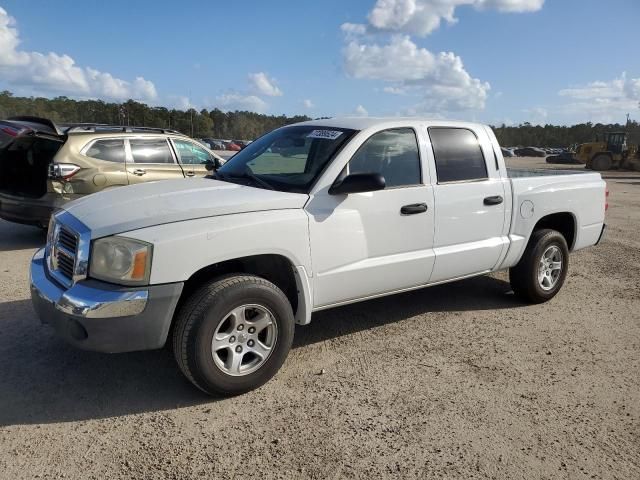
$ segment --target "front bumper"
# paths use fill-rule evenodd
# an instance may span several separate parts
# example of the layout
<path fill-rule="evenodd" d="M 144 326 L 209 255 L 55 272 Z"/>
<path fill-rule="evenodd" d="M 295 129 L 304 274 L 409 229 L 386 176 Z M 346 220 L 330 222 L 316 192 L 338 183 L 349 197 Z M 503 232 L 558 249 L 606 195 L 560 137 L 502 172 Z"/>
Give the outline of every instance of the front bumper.
<path fill-rule="evenodd" d="M 183 283 L 179 283 L 133 288 L 122 287 L 94 280 L 80 281 L 67 290 L 49 277 L 45 266 L 44 249 L 40 249 L 34 256 L 31 263 L 30 276 L 31 295 L 34 308 L 42 323 L 51 325 L 59 336 L 76 347 L 84 349 L 111 353 L 154 349 L 161 348 L 165 343 L 173 315 L 183 287 Z"/>

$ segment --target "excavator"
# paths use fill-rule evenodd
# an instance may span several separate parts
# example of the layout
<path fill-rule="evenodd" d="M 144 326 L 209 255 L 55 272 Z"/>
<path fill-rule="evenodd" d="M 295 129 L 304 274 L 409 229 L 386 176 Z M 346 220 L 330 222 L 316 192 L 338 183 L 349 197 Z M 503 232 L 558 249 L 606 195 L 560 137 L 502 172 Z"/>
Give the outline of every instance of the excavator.
<path fill-rule="evenodd" d="M 577 147 L 574 155 L 574 159 L 579 162 L 585 164 L 586 168 L 598 171 L 604 171 L 615 169 L 640 170 L 640 164 L 639 149 L 638 145 L 627 145 L 627 132 L 610 132 L 604 134 L 602 141 L 596 136 L 596 141 L 582 144 Z"/>

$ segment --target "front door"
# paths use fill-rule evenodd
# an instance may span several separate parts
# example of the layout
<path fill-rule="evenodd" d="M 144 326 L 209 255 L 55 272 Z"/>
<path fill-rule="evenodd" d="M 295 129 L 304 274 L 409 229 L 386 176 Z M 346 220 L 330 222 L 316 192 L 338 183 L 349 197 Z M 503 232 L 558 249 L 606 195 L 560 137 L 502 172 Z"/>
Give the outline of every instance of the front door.
<path fill-rule="evenodd" d="M 385 178 L 386 188 L 380 191 L 342 195 L 330 195 L 325 189 L 312 197 L 306 207 L 309 217 L 314 276 L 314 304 L 316 308 L 422 285 L 427 282 L 433 265 L 433 200 L 432 187 L 424 184 L 416 134 L 412 128 L 397 128 L 376 133 L 363 143 L 342 172 L 340 177 L 354 173 L 379 173 Z"/>
<path fill-rule="evenodd" d="M 163 137 L 148 137 L 146 138 L 132 138 L 128 139 L 129 149 L 129 154 L 127 157 L 127 175 L 129 184 L 134 184 L 152 181 L 182 178 L 184 178 L 183 170 L 176 160 L 170 147 L 167 139 Z"/>
<path fill-rule="evenodd" d="M 191 141 L 176 138 L 172 138 L 173 143 L 186 177 L 203 177 L 212 173 L 206 168 L 208 164 L 214 164 L 215 158 L 207 150 Z"/>
<path fill-rule="evenodd" d="M 487 271 L 494 268 L 508 242 L 505 231 L 505 207 L 510 198 L 506 198 L 504 186 L 486 133 L 482 130 L 475 132 L 467 128 L 433 127 L 428 129 L 433 151 L 437 181 L 434 186 L 435 210 L 435 232 L 434 239 L 435 263 L 430 282 L 438 282 Z"/>

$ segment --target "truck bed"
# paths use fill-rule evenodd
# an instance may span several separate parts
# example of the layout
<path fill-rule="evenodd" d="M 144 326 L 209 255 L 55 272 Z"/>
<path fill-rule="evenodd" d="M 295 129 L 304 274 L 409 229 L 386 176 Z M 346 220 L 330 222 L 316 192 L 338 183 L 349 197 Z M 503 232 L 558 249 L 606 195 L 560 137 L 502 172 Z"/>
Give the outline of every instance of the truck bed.
<path fill-rule="evenodd" d="M 534 169 L 512 168 L 507 168 L 507 173 L 509 178 L 521 178 L 538 177 L 551 176 L 576 175 L 594 174 L 594 172 L 586 170 L 577 170 L 545 169 Z"/>
<path fill-rule="evenodd" d="M 574 224 L 575 240 L 569 247 L 574 250 L 593 245 L 597 242 L 601 234 L 604 219 L 606 198 L 606 184 L 602 179 L 600 173 L 588 170 L 507 169 L 513 197 L 512 224 L 512 240 L 522 238 L 527 240 L 537 218 L 559 212 L 569 212 Z"/>

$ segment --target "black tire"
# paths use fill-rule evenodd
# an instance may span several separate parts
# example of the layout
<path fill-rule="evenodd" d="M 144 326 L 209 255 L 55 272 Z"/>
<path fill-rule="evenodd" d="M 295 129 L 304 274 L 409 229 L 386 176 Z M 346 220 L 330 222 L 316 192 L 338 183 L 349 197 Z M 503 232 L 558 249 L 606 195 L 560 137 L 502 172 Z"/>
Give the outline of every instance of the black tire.
<path fill-rule="evenodd" d="M 229 396 L 241 394 L 259 387 L 273 377 L 285 361 L 293 341 L 295 321 L 291 305 L 284 293 L 272 283 L 260 277 L 239 274 L 214 280 L 204 285 L 188 298 L 177 313 L 173 337 L 173 349 L 176 360 L 183 374 L 197 387 L 208 394 Z M 214 333 L 232 310 L 240 306 L 249 304 L 257 305 L 269 311 L 276 326 L 275 340 L 270 354 L 259 368 L 251 373 L 240 376 L 231 376 L 214 362 L 212 343 Z"/>
<path fill-rule="evenodd" d="M 613 164 L 611 156 L 607 154 L 597 154 L 592 160 L 591 164 L 591 168 L 596 171 L 607 171 L 611 169 Z"/>
<path fill-rule="evenodd" d="M 549 229 L 543 229 L 534 231 L 522 257 L 517 265 L 509 270 L 510 283 L 515 294 L 523 300 L 534 304 L 546 302 L 556 295 L 565 281 L 569 264 L 569 253 L 565 237 L 557 231 Z M 556 281 L 551 288 L 545 289 L 540 283 L 538 277 L 542 256 L 553 246 L 557 247 L 561 254 L 561 269 Z"/>

